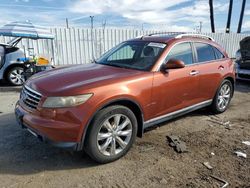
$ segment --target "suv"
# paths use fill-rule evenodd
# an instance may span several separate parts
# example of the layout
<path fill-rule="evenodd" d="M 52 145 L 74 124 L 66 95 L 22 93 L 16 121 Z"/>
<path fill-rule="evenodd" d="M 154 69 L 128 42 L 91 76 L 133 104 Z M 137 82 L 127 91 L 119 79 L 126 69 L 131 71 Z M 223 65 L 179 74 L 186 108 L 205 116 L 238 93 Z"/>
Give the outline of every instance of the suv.
<path fill-rule="evenodd" d="M 145 129 L 165 121 L 195 110 L 210 106 L 214 113 L 222 113 L 227 109 L 234 92 L 235 74 L 234 64 L 223 49 L 209 37 L 201 35 L 191 35 L 187 34 L 175 35 L 168 35 L 152 34 L 123 42 L 106 53 L 92 64 L 89 64 L 60 68 L 35 75 L 24 84 L 19 100 L 16 105 L 15 112 L 19 124 L 41 140 L 48 141 L 57 146 L 61 147 L 72 148 L 77 151 L 84 150 L 96 161 L 100 163 L 107 163 L 118 159 L 128 152 L 137 136 L 141 137 Z"/>

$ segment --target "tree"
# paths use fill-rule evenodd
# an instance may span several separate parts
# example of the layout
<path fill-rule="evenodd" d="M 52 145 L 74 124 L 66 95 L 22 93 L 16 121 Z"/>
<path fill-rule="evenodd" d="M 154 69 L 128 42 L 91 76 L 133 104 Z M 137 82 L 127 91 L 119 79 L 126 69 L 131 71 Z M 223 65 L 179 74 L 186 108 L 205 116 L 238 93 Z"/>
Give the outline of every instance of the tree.
<path fill-rule="evenodd" d="M 210 13 L 210 17 L 211 29 L 212 33 L 215 33 L 214 16 L 213 4 L 213 0 L 209 0 Z"/>

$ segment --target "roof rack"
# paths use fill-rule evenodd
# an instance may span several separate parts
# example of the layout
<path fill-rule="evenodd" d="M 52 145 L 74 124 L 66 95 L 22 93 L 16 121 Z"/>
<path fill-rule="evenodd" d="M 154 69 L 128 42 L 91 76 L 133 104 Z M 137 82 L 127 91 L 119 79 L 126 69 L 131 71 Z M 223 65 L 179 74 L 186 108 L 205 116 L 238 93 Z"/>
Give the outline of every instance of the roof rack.
<path fill-rule="evenodd" d="M 155 32 L 157 33 L 152 33 L 145 35 L 147 36 L 160 35 L 164 35 L 165 34 L 170 36 L 179 34 L 183 34 L 184 33 L 176 32 Z"/>
<path fill-rule="evenodd" d="M 190 34 L 186 33 L 184 34 L 180 34 L 175 36 L 175 38 L 191 37 L 203 38 L 213 41 L 215 40 L 211 37 L 206 35 L 198 34 Z"/>
<path fill-rule="evenodd" d="M 166 35 L 175 37 L 176 38 L 190 37 L 194 37 L 207 39 L 213 41 L 215 40 L 211 37 L 206 35 L 193 33 L 178 33 L 178 32 L 176 33 L 172 32 L 174 33 L 168 32 L 160 32 L 156 33 L 152 33 L 145 36 L 163 35 L 166 34 Z"/>

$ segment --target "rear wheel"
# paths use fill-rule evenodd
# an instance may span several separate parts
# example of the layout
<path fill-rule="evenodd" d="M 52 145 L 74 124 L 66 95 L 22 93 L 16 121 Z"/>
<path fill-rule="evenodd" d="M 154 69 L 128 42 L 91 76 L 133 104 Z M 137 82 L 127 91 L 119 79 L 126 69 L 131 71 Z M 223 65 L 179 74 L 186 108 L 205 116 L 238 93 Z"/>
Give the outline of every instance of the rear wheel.
<path fill-rule="evenodd" d="M 21 67 L 15 67 L 11 68 L 7 74 L 7 78 L 8 82 L 12 85 L 18 86 L 23 84 L 25 80 L 24 81 L 24 77 L 23 75 L 24 69 Z"/>
<path fill-rule="evenodd" d="M 90 156 L 91 158 L 100 163 L 106 163 L 111 162 L 120 158 L 126 154 L 131 147 L 135 139 L 137 131 L 137 121 L 135 116 L 131 110 L 123 106 L 117 106 L 111 106 L 101 110 L 97 114 L 92 122 L 91 127 L 86 136 L 86 143 L 85 147 L 86 151 Z"/>
<path fill-rule="evenodd" d="M 228 107 L 230 103 L 233 93 L 233 88 L 232 83 L 228 80 L 224 80 L 217 91 L 217 92 L 213 100 L 212 106 L 212 111 L 215 113 L 223 113 Z"/>

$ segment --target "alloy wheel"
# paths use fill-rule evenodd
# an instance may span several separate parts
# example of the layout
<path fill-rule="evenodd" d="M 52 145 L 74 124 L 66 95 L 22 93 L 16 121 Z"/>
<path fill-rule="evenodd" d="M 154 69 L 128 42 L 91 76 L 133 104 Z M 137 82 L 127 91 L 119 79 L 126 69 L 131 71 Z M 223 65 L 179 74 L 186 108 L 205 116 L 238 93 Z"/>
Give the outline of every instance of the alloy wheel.
<path fill-rule="evenodd" d="M 231 88 L 226 82 L 220 89 L 218 96 L 218 102 L 217 100 L 218 107 L 220 110 L 224 110 L 228 105 L 230 101 L 231 95 Z"/>
<path fill-rule="evenodd" d="M 122 114 L 116 114 L 107 118 L 102 124 L 99 130 L 97 137 L 97 145 L 99 150 L 103 155 L 108 156 L 113 156 L 118 154 L 124 150 L 129 143 L 131 139 L 132 133 L 132 124 L 129 118 L 126 116 Z"/>
<path fill-rule="evenodd" d="M 23 72 L 23 68 L 18 67 L 13 69 L 12 69 L 9 75 L 9 78 L 12 84 L 13 83 L 15 85 L 19 85 L 23 84 L 25 80 L 24 81 Z"/>

